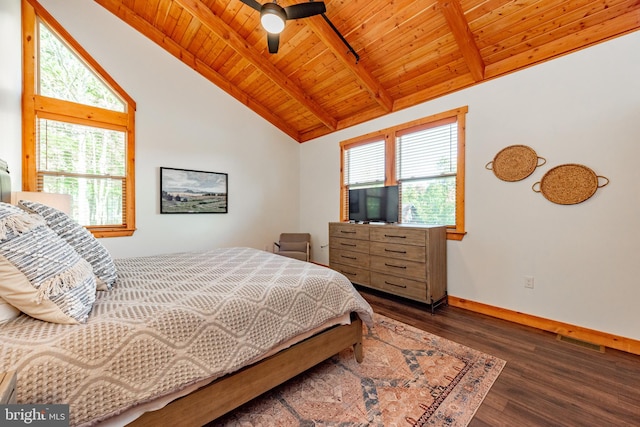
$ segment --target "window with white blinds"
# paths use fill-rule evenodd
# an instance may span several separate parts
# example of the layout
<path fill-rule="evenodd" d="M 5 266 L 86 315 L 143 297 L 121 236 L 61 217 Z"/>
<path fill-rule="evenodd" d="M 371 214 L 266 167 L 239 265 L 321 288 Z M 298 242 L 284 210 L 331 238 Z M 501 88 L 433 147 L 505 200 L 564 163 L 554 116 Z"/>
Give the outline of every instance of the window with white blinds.
<path fill-rule="evenodd" d="M 346 149 L 344 153 L 344 184 L 349 187 L 379 185 L 383 184 L 385 180 L 385 140 L 380 140 Z"/>
<path fill-rule="evenodd" d="M 45 119 L 38 119 L 37 134 L 37 169 L 38 191 L 71 195 L 73 202 L 71 216 L 84 226 L 109 226 L 122 224 L 125 220 L 123 216 L 123 202 L 126 191 L 126 141 L 124 132 Z"/>
<path fill-rule="evenodd" d="M 401 201 L 402 223 L 455 226 L 457 160 L 458 156 L 457 123 L 453 122 L 435 126 L 420 126 L 396 133 L 396 166 L 397 180 L 400 187 Z"/>
<path fill-rule="evenodd" d="M 448 239 L 461 240 L 466 232 L 464 228 L 464 178 L 465 134 L 467 107 L 462 107 L 408 123 L 375 132 L 363 137 L 341 142 L 342 175 L 341 188 L 341 220 L 348 220 L 348 192 L 350 188 L 397 185 L 399 189 L 400 209 L 398 221 L 406 224 L 447 226 Z"/>

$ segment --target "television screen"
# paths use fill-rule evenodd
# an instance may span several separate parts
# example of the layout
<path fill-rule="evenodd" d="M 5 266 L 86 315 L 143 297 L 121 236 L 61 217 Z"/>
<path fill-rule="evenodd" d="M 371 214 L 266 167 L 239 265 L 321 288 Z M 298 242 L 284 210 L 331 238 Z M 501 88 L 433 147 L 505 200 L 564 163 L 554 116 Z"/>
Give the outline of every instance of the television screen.
<path fill-rule="evenodd" d="M 398 186 L 386 186 L 384 187 L 375 187 L 349 190 L 349 220 L 360 222 L 382 222 L 393 223 L 398 222 L 399 199 L 398 196 Z"/>

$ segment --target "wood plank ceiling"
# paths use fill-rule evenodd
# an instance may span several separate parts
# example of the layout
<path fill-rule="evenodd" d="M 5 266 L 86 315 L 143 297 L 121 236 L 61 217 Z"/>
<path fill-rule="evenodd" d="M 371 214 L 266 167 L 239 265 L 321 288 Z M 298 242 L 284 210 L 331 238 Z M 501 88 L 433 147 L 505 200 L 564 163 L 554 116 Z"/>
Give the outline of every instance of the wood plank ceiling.
<path fill-rule="evenodd" d="M 258 12 L 237 0 L 94 0 L 300 143 L 443 95 L 574 51 L 640 29 L 640 0 L 326 0 L 327 16 L 359 56 L 358 61 L 321 16 L 288 21 L 281 36 L 278 54 L 268 54 L 265 32 L 260 25 Z M 307 0 L 279 0 L 282 7 Z"/>

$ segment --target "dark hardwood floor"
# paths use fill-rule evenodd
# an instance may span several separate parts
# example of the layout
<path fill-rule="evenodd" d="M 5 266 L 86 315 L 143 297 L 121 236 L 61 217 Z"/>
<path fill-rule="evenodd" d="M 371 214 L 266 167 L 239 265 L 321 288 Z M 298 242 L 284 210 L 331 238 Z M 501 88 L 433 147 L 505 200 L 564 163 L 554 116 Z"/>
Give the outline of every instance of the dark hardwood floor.
<path fill-rule="evenodd" d="M 640 426 L 640 356 L 607 348 L 603 353 L 558 340 L 555 334 L 524 326 L 447 305 L 437 309 L 435 316 L 431 315 L 427 306 L 358 288 L 361 293 L 377 312 L 429 332 L 506 360 L 506 365 L 469 425 L 470 427 L 503 426 Z"/>

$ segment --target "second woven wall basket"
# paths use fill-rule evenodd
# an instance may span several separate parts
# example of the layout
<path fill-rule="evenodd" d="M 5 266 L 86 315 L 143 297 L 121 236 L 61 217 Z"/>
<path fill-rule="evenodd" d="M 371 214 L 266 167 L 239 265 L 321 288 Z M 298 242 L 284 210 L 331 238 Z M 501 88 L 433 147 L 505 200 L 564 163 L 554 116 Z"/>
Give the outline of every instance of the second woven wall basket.
<path fill-rule="evenodd" d="M 533 191 L 540 193 L 548 200 L 554 203 L 566 205 L 580 203 L 588 199 L 595 193 L 597 189 L 605 186 L 609 183 L 609 179 L 603 176 L 596 175 L 594 171 L 586 166 L 578 164 L 564 164 L 555 167 L 546 172 L 540 181 L 535 183 L 532 187 Z M 601 184 L 600 180 L 604 180 Z"/>

